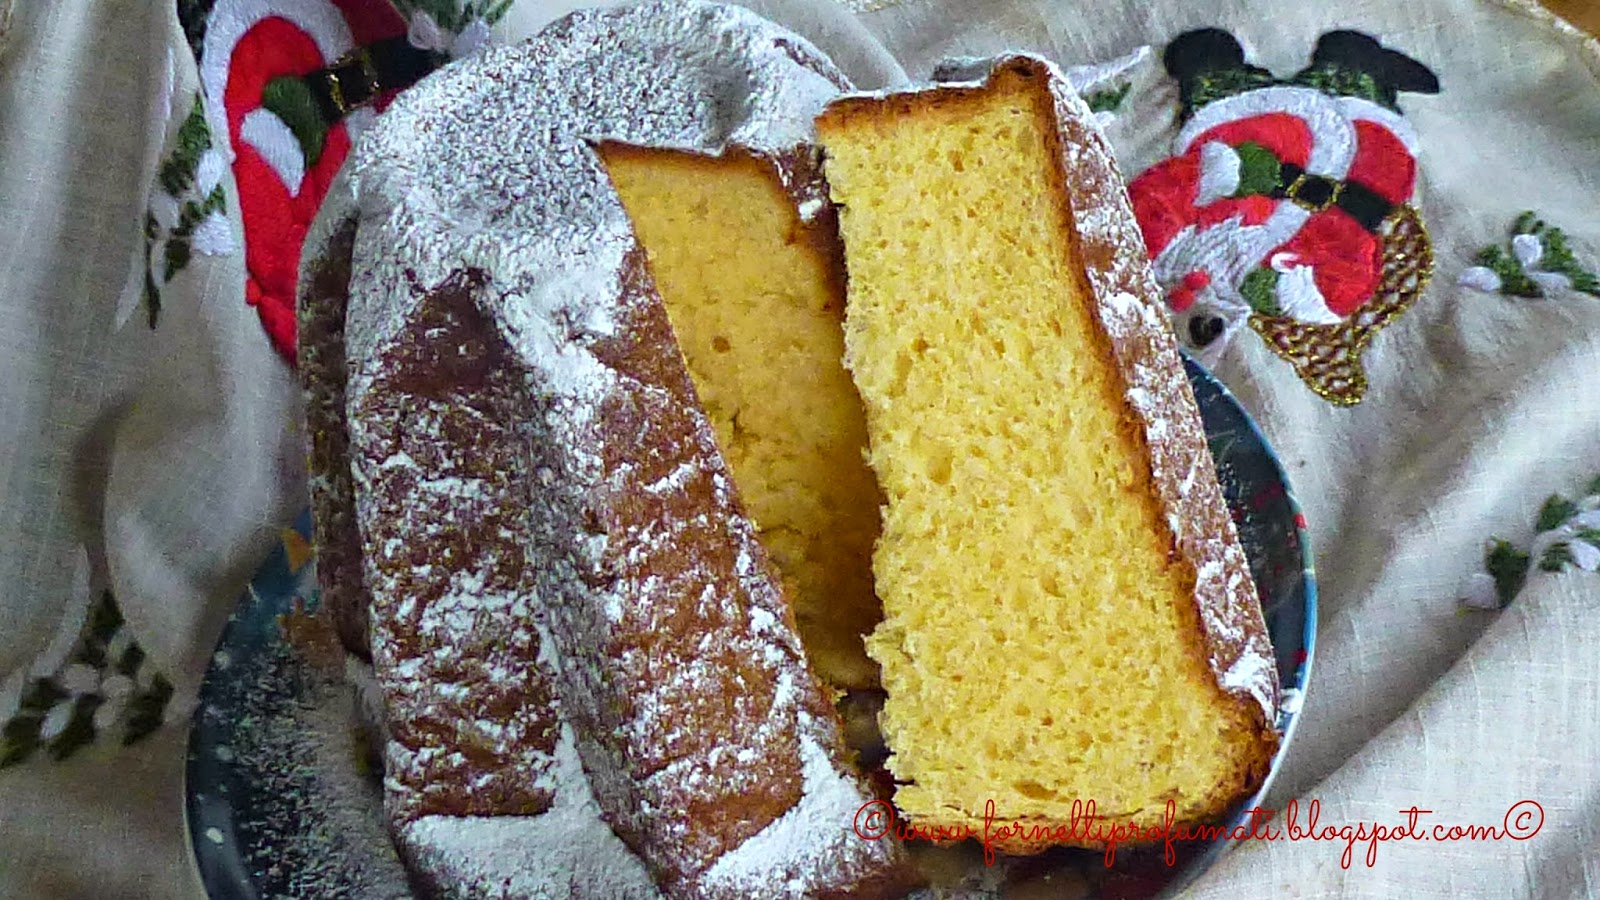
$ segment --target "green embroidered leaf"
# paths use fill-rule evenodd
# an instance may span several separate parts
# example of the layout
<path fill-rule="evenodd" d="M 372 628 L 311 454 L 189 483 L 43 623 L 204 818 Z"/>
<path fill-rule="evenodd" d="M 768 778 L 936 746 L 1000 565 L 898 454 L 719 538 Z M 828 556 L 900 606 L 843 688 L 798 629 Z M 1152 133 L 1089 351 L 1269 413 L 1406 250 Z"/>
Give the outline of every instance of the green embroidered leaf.
<path fill-rule="evenodd" d="M 42 724 L 42 715 L 24 714 L 12 718 L 0 731 L 0 769 L 19 764 L 29 758 L 39 747 L 38 735 Z"/>
<path fill-rule="evenodd" d="M 1561 229 L 1553 227 L 1543 231 L 1544 253 L 1539 265 L 1541 269 L 1559 273 L 1567 276 L 1575 290 L 1600 296 L 1600 280 L 1594 273 L 1584 269 L 1571 249 L 1565 233 Z"/>
<path fill-rule="evenodd" d="M 71 718 L 65 728 L 48 745 L 51 757 L 58 761 L 64 760 L 80 749 L 94 740 L 95 734 L 93 719 L 95 712 L 104 701 L 102 697 L 95 695 L 84 695 L 77 698 L 74 704 Z"/>
<path fill-rule="evenodd" d="M 53 679 L 41 678 L 33 681 L 23 693 L 20 706 L 23 712 L 35 713 L 42 717 L 53 706 L 68 696 L 68 692 L 55 683 Z"/>
<path fill-rule="evenodd" d="M 1566 566 L 1574 562 L 1568 542 L 1560 542 L 1550 546 L 1542 556 L 1539 565 L 1541 570 L 1548 572 L 1560 572 Z"/>
<path fill-rule="evenodd" d="M 1525 583 L 1531 560 L 1530 555 L 1504 540 L 1495 539 L 1486 553 L 1485 568 L 1494 581 L 1497 595 L 1502 606 L 1508 605 L 1520 591 Z"/>
<path fill-rule="evenodd" d="M 1281 175 L 1281 162 L 1269 149 L 1259 143 L 1247 141 L 1234 148 L 1240 160 L 1239 184 L 1232 196 L 1237 197 L 1269 194 L 1279 186 Z"/>
<path fill-rule="evenodd" d="M 202 201 L 188 201 L 181 209 L 179 219 L 172 231 L 169 239 L 186 239 L 191 236 L 195 228 L 204 217 L 206 213 Z M 172 277 L 169 273 L 168 280 Z"/>
<path fill-rule="evenodd" d="M 89 634 L 102 641 L 109 641 L 125 623 L 111 591 L 104 590 L 96 603 L 91 609 L 87 625 Z"/>
<path fill-rule="evenodd" d="M 491 0 L 482 13 L 482 18 L 490 25 L 497 23 L 512 6 L 515 0 Z"/>
<path fill-rule="evenodd" d="M 163 189 L 175 197 L 179 195 L 192 184 L 200 156 L 211 146 L 210 133 L 205 121 L 201 98 L 197 95 L 191 112 L 180 127 L 173 153 L 162 165 L 158 174 L 158 180 Z"/>
<path fill-rule="evenodd" d="M 1580 540 L 1595 546 L 1600 547 L 1600 529 L 1584 527 L 1578 529 L 1575 536 Z"/>
<path fill-rule="evenodd" d="M 122 655 L 121 659 L 116 662 L 116 670 L 121 674 L 131 677 L 136 673 L 146 657 L 144 651 L 136 644 L 130 644 Z"/>
<path fill-rule="evenodd" d="M 1278 316 L 1282 314 L 1276 298 L 1276 285 L 1280 274 L 1271 268 L 1261 267 L 1248 273 L 1240 284 L 1239 292 L 1256 312 L 1269 316 Z"/>
<path fill-rule="evenodd" d="M 129 715 L 123 745 L 130 745 L 149 735 L 161 726 L 166 708 L 174 693 L 174 688 L 164 677 L 158 674 L 153 678 L 150 690 L 134 698 L 129 705 Z"/>
<path fill-rule="evenodd" d="M 165 245 L 165 269 L 163 277 L 163 281 L 170 281 L 176 273 L 188 265 L 191 258 L 191 248 L 186 236 L 181 236 L 175 232 Z"/>
<path fill-rule="evenodd" d="M 1540 511 L 1536 524 L 1536 530 L 1540 532 L 1548 531 L 1558 527 L 1578 512 L 1576 504 L 1566 498 L 1559 495 L 1552 495 L 1545 502 Z"/>
<path fill-rule="evenodd" d="M 1521 213 L 1513 222 L 1512 235 L 1525 234 L 1537 234 L 1545 228 L 1544 223 L 1538 219 L 1535 212 L 1528 210 Z"/>
<path fill-rule="evenodd" d="M 262 92 L 262 107 L 276 115 L 287 125 L 299 144 L 307 170 L 316 164 L 324 147 L 328 127 L 313 93 L 303 78 L 296 76 L 281 76 L 270 80 Z"/>
<path fill-rule="evenodd" d="M 72 658 L 74 662 L 84 664 L 96 669 L 102 669 L 107 665 L 106 652 L 106 642 L 91 635 L 84 635 L 74 652 Z"/>
<path fill-rule="evenodd" d="M 1131 82 L 1124 82 L 1115 87 L 1091 92 L 1084 98 L 1091 112 L 1115 112 L 1120 108 L 1131 89 Z"/>
<path fill-rule="evenodd" d="M 208 215 L 213 212 L 221 211 L 225 208 L 226 198 L 226 193 L 220 182 L 203 201 L 201 211 Z"/>
<path fill-rule="evenodd" d="M 160 292 L 155 282 L 150 268 L 146 265 L 143 300 L 147 313 L 148 327 L 152 330 L 156 328 L 161 306 Z"/>

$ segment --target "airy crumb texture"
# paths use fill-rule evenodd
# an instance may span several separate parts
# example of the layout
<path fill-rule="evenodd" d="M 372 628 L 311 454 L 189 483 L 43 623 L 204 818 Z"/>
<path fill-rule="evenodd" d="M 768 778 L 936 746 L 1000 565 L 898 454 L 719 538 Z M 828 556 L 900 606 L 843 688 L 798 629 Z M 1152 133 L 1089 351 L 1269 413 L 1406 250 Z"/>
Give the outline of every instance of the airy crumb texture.
<path fill-rule="evenodd" d="M 827 173 L 840 213 L 848 267 L 847 363 L 867 406 L 872 464 L 888 499 L 873 568 L 887 619 L 867 642 L 889 696 L 883 715 L 900 809 L 924 822 L 980 823 L 990 798 L 1001 821 L 1066 822 L 1076 801 L 1093 801 L 1104 820 L 1155 824 L 1173 798 L 1180 822 L 1216 816 L 1263 778 L 1275 741 L 1251 695 L 1225 691 L 1196 602 L 1197 562 L 1180 552 L 1150 462 L 1157 429 L 1134 408 L 1099 306 L 1110 301 L 1091 286 L 1072 214 L 1057 102 L 1045 64 L 1024 62 L 1000 67 L 988 84 L 840 101 L 818 120 Z M 1222 508 L 1212 469 L 1210 503 Z"/>
<path fill-rule="evenodd" d="M 878 533 L 881 496 L 864 458 L 866 427 L 860 399 L 844 368 L 842 263 L 832 220 L 804 222 L 773 161 L 733 148 L 719 157 L 612 145 L 602 146 L 601 154 L 638 235 L 699 395 L 764 547 L 781 573 L 810 662 L 821 678 L 840 689 L 876 686 L 876 666 L 866 656 L 862 639 L 882 617 L 871 581 L 870 555 Z M 789 169 L 803 168 L 805 160 L 788 160 Z"/>

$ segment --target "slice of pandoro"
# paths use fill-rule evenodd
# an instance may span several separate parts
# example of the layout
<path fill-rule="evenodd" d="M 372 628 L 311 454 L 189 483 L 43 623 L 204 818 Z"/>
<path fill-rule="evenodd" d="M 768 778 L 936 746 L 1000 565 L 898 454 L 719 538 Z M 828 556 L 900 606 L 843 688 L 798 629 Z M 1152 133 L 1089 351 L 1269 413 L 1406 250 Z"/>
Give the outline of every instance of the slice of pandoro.
<path fill-rule="evenodd" d="M 1261 785 L 1276 749 L 1277 676 L 1260 606 L 1120 176 L 1088 109 L 1051 64 L 1014 55 L 994 62 L 981 81 L 887 95 L 855 95 L 835 101 L 817 121 L 832 195 L 839 207 L 847 270 L 846 362 L 866 406 L 871 462 L 887 500 L 872 567 L 886 618 L 867 643 L 888 695 L 882 718 L 901 812 L 926 824 L 982 828 L 993 800 L 992 822 L 1028 826 L 1009 849 L 1101 842 L 1081 824 L 1092 800 L 1097 823 L 1150 827 L 1166 821 L 1170 800 L 1180 824 L 1213 819 Z"/>

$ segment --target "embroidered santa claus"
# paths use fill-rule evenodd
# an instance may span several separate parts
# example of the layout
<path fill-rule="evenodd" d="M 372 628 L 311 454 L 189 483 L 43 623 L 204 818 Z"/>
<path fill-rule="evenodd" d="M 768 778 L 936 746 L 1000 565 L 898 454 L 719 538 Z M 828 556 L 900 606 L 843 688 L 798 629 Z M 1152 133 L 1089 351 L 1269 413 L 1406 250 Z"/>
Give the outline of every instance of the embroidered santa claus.
<path fill-rule="evenodd" d="M 1416 135 L 1395 104 L 1399 92 L 1438 93 L 1439 83 L 1429 68 L 1359 32 L 1337 31 L 1321 36 L 1308 67 L 1286 80 L 1246 63 L 1241 44 L 1227 31 L 1208 29 L 1182 34 L 1165 49 L 1164 67 L 1179 81 L 1183 118 L 1174 156 L 1146 170 L 1129 185 L 1133 204 L 1180 336 L 1204 362 L 1214 363 L 1230 336 L 1248 320 L 1329 327 L 1325 336 L 1336 340 L 1333 327 L 1352 321 L 1381 292 L 1391 223 L 1412 196 L 1416 179 Z"/>

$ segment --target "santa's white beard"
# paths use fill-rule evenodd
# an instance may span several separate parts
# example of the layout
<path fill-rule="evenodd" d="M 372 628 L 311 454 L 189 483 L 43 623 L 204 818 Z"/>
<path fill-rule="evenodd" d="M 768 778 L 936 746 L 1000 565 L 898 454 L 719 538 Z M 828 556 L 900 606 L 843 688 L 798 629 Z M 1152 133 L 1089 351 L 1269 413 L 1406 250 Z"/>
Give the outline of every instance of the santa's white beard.
<path fill-rule="evenodd" d="M 1259 267 L 1271 252 L 1292 238 L 1309 219 L 1309 211 L 1291 203 L 1280 203 L 1266 221 L 1258 225 L 1245 225 L 1241 216 L 1235 216 L 1202 230 L 1192 225 L 1184 227 L 1167 245 L 1153 263 L 1158 283 L 1169 285 L 1180 283 L 1184 276 L 1197 271 L 1206 272 L 1215 283 L 1223 283 L 1237 287 L 1248 273 Z"/>

